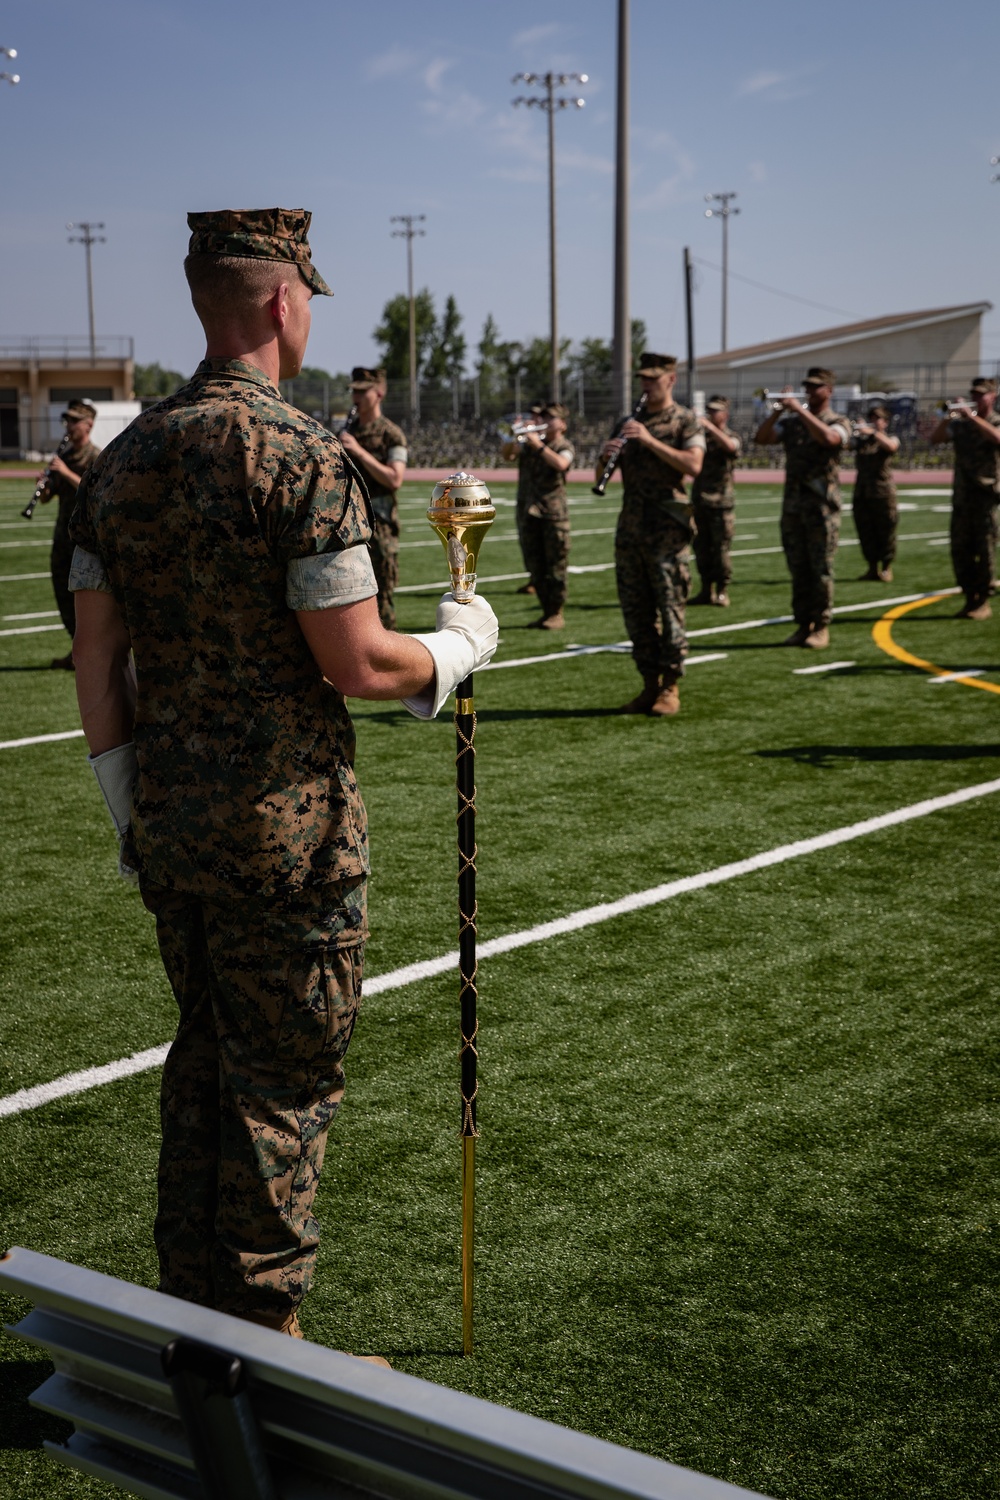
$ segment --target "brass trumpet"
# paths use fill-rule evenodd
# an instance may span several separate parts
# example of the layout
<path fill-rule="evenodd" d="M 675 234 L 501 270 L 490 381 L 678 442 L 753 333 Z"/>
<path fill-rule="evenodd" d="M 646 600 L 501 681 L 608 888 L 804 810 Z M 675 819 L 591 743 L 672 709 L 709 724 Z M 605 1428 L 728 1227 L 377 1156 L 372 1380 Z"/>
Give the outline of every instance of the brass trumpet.
<path fill-rule="evenodd" d="M 517 462 L 519 455 L 519 451 L 528 435 L 543 435 L 547 430 L 548 422 L 537 420 L 536 414 L 515 413 L 500 422 L 497 428 L 501 441 L 501 457 L 510 462 Z"/>
<path fill-rule="evenodd" d="M 784 400 L 791 398 L 796 400 L 805 405 L 808 399 L 808 393 L 804 391 L 795 391 L 773 392 L 765 390 L 764 400 L 771 405 L 774 410 L 780 410 Z"/>

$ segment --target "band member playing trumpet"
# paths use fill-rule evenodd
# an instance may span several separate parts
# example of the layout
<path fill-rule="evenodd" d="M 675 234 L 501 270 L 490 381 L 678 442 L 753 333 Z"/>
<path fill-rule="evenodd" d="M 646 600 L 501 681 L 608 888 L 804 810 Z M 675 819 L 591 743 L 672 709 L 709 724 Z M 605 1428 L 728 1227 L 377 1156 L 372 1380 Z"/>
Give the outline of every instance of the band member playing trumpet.
<path fill-rule="evenodd" d="M 932 443 L 952 441 L 955 452 L 951 528 L 951 552 L 955 578 L 966 599 L 957 616 L 980 621 L 991 618 L 989 595 L 995 574 L 1000 494 L 1000 415 L 995 410 L 997 381 L 981 376 L 971 382 L 968 405 L 955 408 L 939 422 L 931 436 Z"/>
<path fill-rule="evenodd" d="M 898 516 L 895 485 L 891 469 L 892 460 L 900 445 L 899 439 L 889 433 L 890 411 L 886 406 L 877 405 L 868 409 L 867 420 L 854 423 L 854 438 L 857 472 L 852 504 L 853 516 L 862 552 L 868 566 L 859 581 L 892 582 L 892 565 L 895 554 Z"/>
<path fill-rule="evenodd" d="M 399 519 L 396 496 L 403 482 L 408 455 L 406 438 L 401 429 L 382 415 L 381 403 L 386 390 L 385 370 L 353 367 L 351 377 L 352 398 L 357 411 L 356 419 L 339 434 L 341 444 L 361 471 L 369 493 L 375 522 L 370 549 L 378 589 L 377 600 L 381 623 L 387 630 L 395 627 L 394 593 L 398 582 Z"/>
<path fill-rule="evenodd" d="M 781 516 L 781 539 L 792 581 L 792 611 L 797 626 L 783 644 L 821 649 L 828 646 L 833 597 L 833 566 L 839 535 L 841 508 L 838 471 L 840 455 L 850 437 L 850 422 L 833 411 L 832 402 L 835 377 L 829 370 L 813 366 L 805 379 L 806 405 L 792 392 L 779 394 L 776 406 L 755 433 L 755 443 L 766 445 L 779 441 L 786 449 L 786 476 Z"/>
<path fill-rule="evenodd" d="M 701 581 L 700 592 L 688 602 L 693 605 L 712 604 L 726 608 L 730 603 L 727 591 L 732 569 L 730 552 L 734 529 L 735 490 L 732 471 L 742 446 L 739 436 L 728 429 L 729 401 L 723 396 L 712 396 L 707 404 L 705 416 L 698 419 L 707 442 L 703 467 L 692 484 L 692 508 L 695 525 L 694 550 Z"/>
<path fill-rule="evenodd" d="M 568 409 L 561 404 L 548 404 L 539 413 L 545 424 L 543 433 L 531 430 L 524 433 L 519 443 L 519 535 L 526 568 L 542 610 L 542 616 L 530 624 L 537 629 L 560 630 L 565 626 L 563 608 L 566 600 L 570 530 L 565 476 L 573 464 L 574 451 L 566 436 Z"/>
<path fill-rule="evenodd" d="M 521 467 L 520 460 L 525 438 L 532 431 L 544 431 L 545 423 L 542 417 L 542 404 L 534 403 L 527 414 L 518 413 L 509 420 L 510 435 L 501 446 L 501 455 L 505 461 L 516 465 L 518 469 L 516 496 L 515 523 L 525 570 L 531 574 L 525 549 L 523 524 L 526 504 L 527 471 Z M 517 590 L 518 594 L 534 595 L 537 591 L 530 579 Z"/>
<path fill-rule="evenodd" d="M 600 455 L 595 473 L 601 478 L 606 461 L 618 452 L 623 481 L 623 500 L 615 537 L 616 582 L 625 623 L 632 641 L 634 661 L 643 679 L 642 691 L 620 711 L 670 717 L 679 711 L 679 684 L 687 651 L 685 608 L 690 584 L 689 549 L 692 533 L 691 508 L 684 489 L 685 478 L 696 478 L 702 467 L 707 442 L 694 413 L 673 401 L 677 362 L 676 357 L 646 352 L 640 356 L 638 373 L 647 401 L 640 417 L 627 420 L 617 437 L 608 441 Z"/>

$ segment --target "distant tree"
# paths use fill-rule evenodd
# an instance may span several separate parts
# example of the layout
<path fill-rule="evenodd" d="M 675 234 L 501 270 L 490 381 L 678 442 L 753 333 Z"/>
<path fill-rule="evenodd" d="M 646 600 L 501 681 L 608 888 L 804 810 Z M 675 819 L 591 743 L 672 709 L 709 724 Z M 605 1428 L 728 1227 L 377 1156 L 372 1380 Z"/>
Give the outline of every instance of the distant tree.
<path fill-rule="evenodd" d="M 136 400 L 145 401 L 155 401 L 171 395 L 185 383 L 188 377 L 176 371 L 164 368 L 157 362 L 146 365 L 136 364 L 134 370 L 134 388 Z"/>
<path fill-rule="evenodd" d="M 480 400 L 488 403 L 500 398 L 508 383 L 508 373 L 504 351 L 506 346 L 501 343 L 498 327 L 491 312 L 486 318 L 477 349 L 478 357 L 475 368 L 480 382 Z"/>
<path fill-rule="evenodd" d="M 612 350 L 609 342 L 599 338 L 587 338 L 582 340 L 572 355 L 569 362 L 571 372 L 574 378 L 582 378 L 586 385 L 607 381 L 611 375 L 612 365 Z"/>
<path fill-rule="evenodd" d="M 380 347 L 380 362 L 385 368 L 389 379 L 409 379 L 409 304 L 406 294 L 399 294 L 384 305 L 381 322 L 373 332 L 373 338 Z M 422 377 L 435 342 L 437 330 L 433 299 L 429 290 L 425 287 L 414 297 L 415 311 L 416 354 L 418 380 Z"/>
<path fill-rule="evenodd" d="M 524 394 L 532 400 L 548 401 L 551 397 L 551 345 L 548 337 L 535 337 L 522 347 L 522 389 Z M 565 380 L 570 373 L 565 361 L 571 346 L 571 339 L 560 340 L 559 355 L 561 380 Z"/>
<path fill-rule="evenodd" d="M 461 329 L 462 320 L 455 297 L 449 294 L 441 319 L 435 330 L 434 341 L 428 357 L 425 373 L 425 380 L 449 386 L 464 373 L 466 350 L 466 341 Z"/>
<path fill-rule="evenodd" d="M 647 345 L 647 327 L 644 320 L 633 318 L 631 322 L 631 357 L 633 370 L 637 368 L 640 355 L 645 352 Z"/>

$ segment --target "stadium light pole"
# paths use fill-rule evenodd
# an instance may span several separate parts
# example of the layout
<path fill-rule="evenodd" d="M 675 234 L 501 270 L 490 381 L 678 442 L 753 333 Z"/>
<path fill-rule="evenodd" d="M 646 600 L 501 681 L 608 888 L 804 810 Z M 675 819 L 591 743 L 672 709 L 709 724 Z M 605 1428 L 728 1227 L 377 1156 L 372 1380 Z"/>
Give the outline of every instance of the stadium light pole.
<path fill-rule="evenodd" d="M 4 71 L 0 73 L 0 81 L 6 81 L 12 86 L 17 85 L 20 81 L 20 75 Z M 0 46 L 0 56 L 4 56 L 13 61 L 17 58 L 17 49 Z"/>
<path fill-rule="evenodd" d="M 631 404 L 631 336 L 629 303 L 629 0 L 618 0 L 617 33 L 615 229 L 614 233 L 613 352 L 612 360 L 614 396 L 618 412 L 625 413 Z"/>
<path fill-rule="evenodd" d="M 710 208 L 705 211 L 705 216 L 721 218 L 723 234 L 722 245 L 722 303 L 721 326 L 721 351 L 725 352 L 727 347 L 728 303 L 728 223 L 730 216 L 739 214 L 741 209 L 731 207 L 731 201 L 738 196 L 736 191 L 704 195 L 707 203 L 717 202 L 722 206 L 715 209 Z"/>
<path fill-rule="evenodd" d="M 85 247 L 89 328 L 90 356 L 92 363 L 96 358 L 96 350 L 91 248 L 94 243 L 106 243 L 106 237 L 93 232 L 105 228 L 104 223 L 80 222 L 68 222 L 65 228 L 81 230 L 79 235 L 69 237 L 68 243 L 82 243 Z"/>
<path fill-rule="evenodd" d="M 586 102 L 581 98 L 556 97 L 555 89 L 573 82 L 585 84 L 589 81 L 587 74 L 549 72 L 543 75 L 534 73 L 518 73 L 511 79 L 512 84 L 522 81 L 529 85 L 541 84 L 545 89 L 544 96 L 519 96 L 512 101 L 514 106 L 539 107 L 547 113 L 548 121 L 549 236 L 550 324 L 550 377 L 551 401 L 560 400 L 556 232 L 555 153 L 554 119 L 556 111 L 571 106 L 582 109 Z"/>
<path fill-rule="evenodd" d="M 424 230 L 414 228 L 414 224 L 425 222 L 426 215 L 391 215 L 390 223 L 403 223 L 404 229 L 392 231 L 392 237 L 401 237 L 406 239 L 408 290 L 409 335 L 409 401 L 411 422 L 419 421 L 419 391 L 417 379 L 415 311 L 413 283 L 413 265 L 412 244 L 413 238 L 426 236 Z"/>

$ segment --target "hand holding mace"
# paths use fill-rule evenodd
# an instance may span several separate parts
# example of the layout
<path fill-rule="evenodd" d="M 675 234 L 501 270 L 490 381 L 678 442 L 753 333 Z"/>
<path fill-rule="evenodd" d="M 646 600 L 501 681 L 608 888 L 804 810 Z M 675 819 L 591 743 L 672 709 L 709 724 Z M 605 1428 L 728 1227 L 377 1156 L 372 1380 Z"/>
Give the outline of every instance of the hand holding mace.
<path fill-rule="evenodd" d="M 474 1208 L 477 1077 L 477 932 L 475 800 L 475 714 L 471 671 L 456 688 L 455 728 L 456 734 L 460 1004 L 460 1075 L 462 1166 L 462 1280 L 463 1354 L 471 1354 L 473 1346 L 474 1259 Z M 435 486 L 427 516 L 445 548 L 454 598 L 457 604 L 469 604 L 475 596 L 477 561 L 483 539 L 496 514 L 488 487 L 471 474 L 459 471 Z"/>

